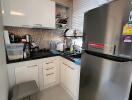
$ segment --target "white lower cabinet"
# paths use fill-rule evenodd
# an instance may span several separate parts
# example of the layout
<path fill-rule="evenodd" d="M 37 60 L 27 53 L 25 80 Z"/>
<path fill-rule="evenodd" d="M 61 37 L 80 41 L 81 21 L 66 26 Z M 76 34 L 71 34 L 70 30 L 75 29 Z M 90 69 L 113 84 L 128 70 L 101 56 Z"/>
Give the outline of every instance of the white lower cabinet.
<path fill-rule="evenodd" d="M 57 60 L 60 60 L 56 57 L 52 57 L 54 58 L 48 58 L 43 64 L 43 72 L 44 84 L 44 88 L 47 88 L 54 85 L 59 84 L 59 61 Z"/>
<path fill-rule="evenodd" d="M 80 73 L 80 66 L 77 65 L 69 61 L 64 59 L 61 63 L 61 76 L 60 74 L 61 78 L 61 83 L 62 85 L 66 90 L 69 94 L 70 95 L 72 96 L 73 100 L 78 100 L 79 89 L 79 85 Z"/>
<path fill-rule="evenodd" d="M 79 88 L 80 70 L 80 66 L 62 57 L 56 56 L 58 57 L 51 57 L 38 60 L 23 62 L 11 64 L 6 65 L 8 66 L 8 70 L 9 78 L 10 89 L 16 84 L 17 84 L 33 80 L 35 80 L 41 91 L 45 89 L 55 85 L 59 85 L 60 84 L 67 92 L 73 99 L 74 100 L 78 100 Z"/>
<path fill-rule="evenodd" d="M 29 81 L 34 80 L 35 80 L 39 87 L 38 73 L 38 65 L 31 65 L 29 66 L 24 66 L 16 68 L 15 69 L 15 74 L 16 84 L 17 84 Z"/>

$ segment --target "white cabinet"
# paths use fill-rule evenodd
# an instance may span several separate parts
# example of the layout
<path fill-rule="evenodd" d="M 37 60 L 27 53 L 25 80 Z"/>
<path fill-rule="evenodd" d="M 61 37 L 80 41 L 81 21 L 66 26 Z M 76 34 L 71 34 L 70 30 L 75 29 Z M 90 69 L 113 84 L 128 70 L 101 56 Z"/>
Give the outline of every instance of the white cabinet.
<path fill-rule="evenodd" d="M 51 28 L 55 28 L 55 2 L 48 0 L 29 0 L 31 1 L 31 5 L 30 10 L 31 11 L 30 14 L 30 21 L 31 25 L 33 25 L 35 27 L 44 27 Z"/>
<path fill-rule="evenodd" d="M 32 80 L 35 80 L 39 87 L 41 91 L 52 86 L 56 85 L 61 84 L 61 85 L 73 99 L 74 100 L 78 100 L 79 91 L 79 87 L 80 71 L 80 66 L 62 57 L 58 57 L 59 56 L 55 57 L 50 57 L 42 59 L 30 61 L 17 63 L 12 64 L 8 64 L 8 71 L 9 79 L 10 89 L 16 84 L 22 83 L 25 82 Z"/>
<path fill-rule="evenodd" d="M 29 20 L 28 16 L 29 12 L 28 14 L 29 10 L 29 6 L 28 5 L 30 4 L 30 0 L 1 0 L 2 9 L 3 17 L 3 22 L 5 26 L 16 26 L 29 25 Z"/>
<path fill-rule="evenodd" d="M 29 27 L 33 27 L 44 28 L 42 27 L 49 28 L 55 28 L 55 2 L 50 0 L 2 0 L 2 5 L 4 24 L 6 26 L 18 26 Z"/>
<path fill-rule="evenodd" d="M 68 93 L 72 96 L 73 100 L 78 100 L 79 89 L 79 85 L 80 71 L 80 66 L 77 65 L 69 61 L 64 59 L 61 63 L 61 82 L 62 86 L 66 89 Z"/>
<path fill-rule="evenodd" d="M 15 69 L 15 74 L 16 84 L 17 84 L 30 81 L 33 80 L 35 80 L 39 87 L 38 76 L 38 65 L 31 65 L 29 66 L 24 66 L 16 68 Z"/>
<path fill-rule="evenodd" d="M 59 84 L 59 65 L 58 58 L 57 57 L 53 57 L 51 58 L 47 58 L 45 62 L 43 64 L 43 72 L 44 84 L 44 88 L 47 88 L 54 85 Z"/>

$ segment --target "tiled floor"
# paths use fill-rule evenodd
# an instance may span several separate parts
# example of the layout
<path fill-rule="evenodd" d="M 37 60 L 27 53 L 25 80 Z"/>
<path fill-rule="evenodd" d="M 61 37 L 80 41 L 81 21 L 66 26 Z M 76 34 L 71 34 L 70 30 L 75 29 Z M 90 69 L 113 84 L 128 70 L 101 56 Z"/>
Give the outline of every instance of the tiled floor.
<path fill-rule="evenodd" d="M 35 94 L 32 98 L 31 96 L 31 100 L 37 100 L 35 99 L 40 100 L 72 100 L 72 99 L 67 93 L 61 86 L 54 86 L 56 87 L 49 88 L 41 92 L 36 95 Z"/>

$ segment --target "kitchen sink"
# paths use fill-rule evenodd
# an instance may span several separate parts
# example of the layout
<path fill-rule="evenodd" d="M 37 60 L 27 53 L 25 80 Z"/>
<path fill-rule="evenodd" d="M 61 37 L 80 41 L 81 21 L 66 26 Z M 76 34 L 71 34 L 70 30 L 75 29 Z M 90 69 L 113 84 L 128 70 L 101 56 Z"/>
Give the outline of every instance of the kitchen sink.
<path fill-rule="evenodd" d="M 69 55 L 69 57 L 76 58 L 81 58 L 81 54 L 73 54 Z"/>

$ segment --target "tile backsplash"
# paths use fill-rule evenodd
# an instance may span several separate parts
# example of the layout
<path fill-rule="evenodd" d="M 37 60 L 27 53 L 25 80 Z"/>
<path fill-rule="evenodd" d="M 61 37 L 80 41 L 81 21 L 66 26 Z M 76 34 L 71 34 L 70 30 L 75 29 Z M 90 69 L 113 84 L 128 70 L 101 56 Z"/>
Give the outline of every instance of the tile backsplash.
<path fill-rule="evenodd" d="M 57 42 L 62 41 L 63 43 L 63 35 L 64 31 L 62 30 L 56 30 L 42 29 L 38 28 L 36 29 L 32 28 L 28 28 L 14 27 L 5 27 L 5 30 L 8 30 L 9 33 L 13 33 L 17 35 L 22 36 L 28 34 L 32 36 L 32 40 L 37 44 L 39 45 L 40 49 L 45 48 L 50 48 L 50 45 L 49 45 L 51 41 L 54 42 L 55 42 L 59 41 Z"/>

